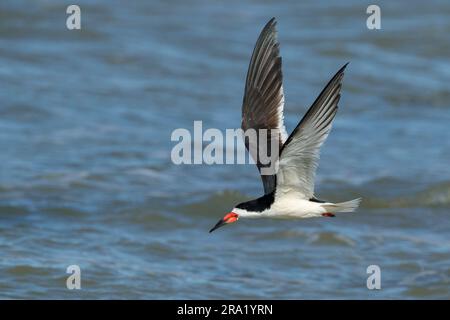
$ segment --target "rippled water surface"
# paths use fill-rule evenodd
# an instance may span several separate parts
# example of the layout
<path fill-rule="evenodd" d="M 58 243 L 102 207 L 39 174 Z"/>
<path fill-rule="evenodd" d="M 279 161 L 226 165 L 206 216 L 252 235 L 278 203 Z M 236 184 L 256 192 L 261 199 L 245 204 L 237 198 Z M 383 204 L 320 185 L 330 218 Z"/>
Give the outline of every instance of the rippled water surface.
<path fill-rule="evenodd" d="M 450 298 L 450 40 L 450 1 L 394 3 L 381 0 L 382 30 L 372 32 L 366 28 L 366 3 L 359 1 L 324 2 L 232 1 L 78 1 L 82 11 L 82 31 L 68 31 L 65 26 L 67 2 L 54 0 L 0 1 L 0 298 L 33 298 L 158 299 L 167 298 L 380 299 Z M 170 161 L 171 133 L 176 128 L 192 129 L 194 120 L 202 120 L 204 128 L 237 128 L 240 123 L 240 110 L 247 63 L 261 27 L 273 16 L 277 17 L 285 81 L 287 130 L 291 131 L 333 73 L 349 60 L 339 112 L 331 135 L 324 146 L 317 178 L 317 196 L 334 201 L 363 197 L 363 204 L 356 214 L 343 214 L 334 219 L 315 219 L 296 221 L 244 220 L 208 235 L 209 228 L 235 204 L 262 193 L 258 172 L 252 165 L 176 166 Z M 66 290 L 66 266 L 79 264 L 82 274 L 82 290 Z M 371 291 L 366 288 L 367 266 L 379 265 L 382 273 L 382 290 Z"/>

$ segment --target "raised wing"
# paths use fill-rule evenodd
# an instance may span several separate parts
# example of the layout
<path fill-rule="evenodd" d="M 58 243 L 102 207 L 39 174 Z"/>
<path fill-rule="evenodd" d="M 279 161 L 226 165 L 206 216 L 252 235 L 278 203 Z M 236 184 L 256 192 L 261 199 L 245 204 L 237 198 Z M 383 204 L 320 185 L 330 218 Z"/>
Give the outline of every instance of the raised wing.
<path fill-rule="evenodd" d="M 271 167 L 272 163 L 262 163 L 259 154 L 266 154 L 270 159 L 274 158 L 278 159 L 279 153 L 287 136 L 283 121 L 284 96 L 282 82 L 282 73 L 281 69 L 282 63 L 279 53 L 279 45 L 277 40 L 276 25 L 275 18 L 272 18 L 263 29 L 256 43 L 251 59 L 247 75 L 242 111 L 242 128 L 245 132 L 249 129 L 254 129 L 258 133 L 260 129 L 267 129 L 267 141 L 260 141 L 259 134 L 257 134 L 257 141 L 253 140 L 245 139 L 245 144 L 249 152 L 255 161 L 260 172 L 265 167 Z M 276 176 L 274 171 L 271 175 L 261 174 L 265 194 L 271 193 L 275 189 L 276 181 Z M 278 146 L 277 150 L 271 150 L 272 142 L 276 140 Z M 260 152 L 261 148 L 265 149 Z"/>
<path fill-rule="evenodd" d="M 326 86 L 289 137 L 282 148 L 279 162 L 279 166 L 277 176 L 277 193 L 290 192 L 294 190 L 298 193 L 298 196 L 308 200 L 314 197 L 314 186 L 315 174 L 318 164 L 320 149 L 321 146 L 326 139 L 331 129 L 333 120 L 337 112 L 340 95 L 341 84 L 347 63 L 338 71 Z"/>

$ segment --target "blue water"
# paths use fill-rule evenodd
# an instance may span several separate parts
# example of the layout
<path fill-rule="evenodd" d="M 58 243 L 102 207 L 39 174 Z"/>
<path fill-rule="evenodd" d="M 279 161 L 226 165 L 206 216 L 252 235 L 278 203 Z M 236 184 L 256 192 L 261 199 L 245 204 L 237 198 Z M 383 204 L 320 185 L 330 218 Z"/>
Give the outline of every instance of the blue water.
<path fill-rule="evenodd" d="M 70 31 L 65 27 L 69 2 L 53 0 L 0 2 L 0 298 L 189 299 L 199 298 L 342 299 L 387 299 L 450 298 L 450 85 L 450 2 L 443 1 L 396 3 L 381 0 L 382 30 L 366 29 L 367 3 L 356 1 L 327 2 L 271 1 L 76 1 L 81 8 L 82 30 Z M 261 28 L 274 15 L 277 19 L 283 60 L 286 123 L 289 133 L 330 78 L 348 60 L 340 107 L 332 132 L 323 148 L 317 179 L 317 196 L 333 201 L 342 201 L 361 196 L 364 202 L 356 214 L 343 214 L 334 219 L 313 219 L 297 221 L 244 220 L 209 235 L 208 230 L 238 202 L 261 195 L 262 189 L 256 168 L 251 165 L 174 165 L 170 159 L 172 131 L 178 128 L 192 129 L 194 120 L 202 120 L 204 128 L 239 128 L 245 74 L 252 50 Z M 73 264 L 81 266 L 81 290 L 66 289 L 66 267 Z M 374 264 L 381 267 L 381 290 L 366 289 L 367 267 Z"/>

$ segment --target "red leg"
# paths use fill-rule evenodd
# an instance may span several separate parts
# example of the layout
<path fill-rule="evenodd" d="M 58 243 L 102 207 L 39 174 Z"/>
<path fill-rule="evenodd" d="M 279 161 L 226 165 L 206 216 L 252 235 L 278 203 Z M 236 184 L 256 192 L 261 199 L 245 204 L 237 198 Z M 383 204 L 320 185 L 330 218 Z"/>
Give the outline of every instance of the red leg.
<path fill-rule="evenodd" d="M 330 213 L 326 212 L 328 213 L 323 213 L 322 216 L 327 217 L 335 217 L 335 215 L 331 213 Z"/>

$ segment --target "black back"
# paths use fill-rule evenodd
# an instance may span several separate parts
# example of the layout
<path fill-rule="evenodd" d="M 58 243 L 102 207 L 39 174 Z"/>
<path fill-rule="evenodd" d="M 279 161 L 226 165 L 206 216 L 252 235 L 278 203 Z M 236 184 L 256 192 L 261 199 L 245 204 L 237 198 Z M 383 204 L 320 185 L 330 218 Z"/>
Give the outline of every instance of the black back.
<path fill-rule="evenodd" d="M 274 201 L 274 197 L 275 191 L 272 192 L 267 194 L 259 198 L 245 202 L 241 203 L 236 206 L 236 208 L 243 209 L 248 211 L 257 212 L 261 212 L 265 210 L 270 208 Z"/>

